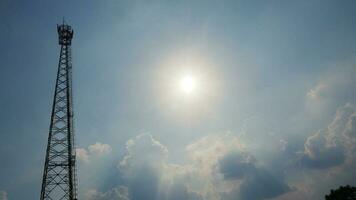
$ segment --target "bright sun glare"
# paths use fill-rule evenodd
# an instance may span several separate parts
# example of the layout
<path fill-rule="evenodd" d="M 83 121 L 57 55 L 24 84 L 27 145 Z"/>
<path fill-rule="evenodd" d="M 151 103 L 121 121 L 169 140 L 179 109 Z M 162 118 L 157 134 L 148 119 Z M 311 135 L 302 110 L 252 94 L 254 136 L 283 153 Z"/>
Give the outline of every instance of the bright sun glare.
<path fill-rule="evenodd" d="M 188 94 L 192 93 L 192 91 L 193 93 L 196 87 L 196 81 L 194 77 L 190 75 L 186 75 L 182 77 L 180 81 L 180 89 L 184 92 Z"/>

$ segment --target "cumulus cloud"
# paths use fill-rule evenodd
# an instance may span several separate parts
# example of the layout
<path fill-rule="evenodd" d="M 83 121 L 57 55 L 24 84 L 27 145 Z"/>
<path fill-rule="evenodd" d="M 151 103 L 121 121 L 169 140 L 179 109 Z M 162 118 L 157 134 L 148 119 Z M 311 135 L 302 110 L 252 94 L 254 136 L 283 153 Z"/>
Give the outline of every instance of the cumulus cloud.
<path fill-rule="evenodd" d="M 135 200 L 147 199 L 158 200 L 175 199 L 198 200 L 202 199 L 207 200 L 232 199 L 261 199 L 275 197 L 285 193 L 289 191 L 289 187 L 284 182 L 282 177 L 275 177 L 266 170 L 259 166 L 253 156 L 243 150 L 243 146 L 239 142 L 238 138 L 230 134 L 219 136 L 207 136 L 187 146 L 186 150 L 189 161 L 185 164 L 178 165 L 168 162 L 168 152 L 167 148 L 149 134 L 142 134 L 128 141 L 126 145 L 127 151 L 127 155 L 119 162 L 118 167 L 125 176 L 127 182 L 130 199 Z"/>
<path fill-rule="evenodd" d="M 351 114 L 346 125 L 346 127 L 343 133 L 346 138 L 347 138 L 347 142 L 345 143 L 349 144 L 351 141 L 351 143 L 355 143 L 356 137 L 356 112 L 352 113 L 354 114 Z"/>
<path fill-rule="evenodd" d="M 155 165 L 155 167 L 161 166 L 167 155 L 168 151 L 166 147 L 156 140 L 149 134 L 142 134 L 130 140 L 126 143 L 127 154 L 119 164 L 119 168 L 124 169 L 122 168 L 130 169 L 134 168 L 138 166 L 147 165 Z"/>
<path fill-rule="evenodd" d="M 254 172 L 249 176 L 248 176 L 242 184 L 239 189 L 240 191 L 238 196 L 239 196 L 241 200 L 249 200 L 253 199 L 255 200 L 259 200 L 277 197 L 289 191 L 290 190 L 288 186 L 283 181 L 279 180 L 273 176 L 267 171 L 260 169 L 256 168 Z"/>
<path fill-rule="evenodd" d="M 186 148 L 186 152 L 189 159 L 189 163 L 187 164 L 186 169 L 190 170 L 191 174 L 193 172 L 197 174 L 201 177 L 211 177 L 212 180 L 210 180 L 207 182 L 213 182 L 220 178 L 219 175 L 221 174 L 217 174 L 218 168 L 217 170 L 217 165 L 220 159 L 231 152 L 236 151 L 242 151 L 243 147 L 240 143 L 238 138 L 229 133 L 224 135 L 210 135 L 202 138 L 190 144 Z M 206 180 L 201 181 L 206 182 L 208 181 Z"/>
<path fill-rule="evenodd" d="M 255 165 L 253 161 L 253 158 L 247 154 L 243 152 L 231 152 L 223 157 L 218 163 L 219 167 L 219 172 L 223 174 L 224 178 L 225 179 L 229 180 L 230 179 L 240 179 L 247 175 L 252 174 L 255 172 Z"/>
<path fill-rule="evenodd" d="M 91 158 L 105 155 L 110 154 L 112 150 L 110 145 L 106 144 L 98 143 L 97 141 L 97 143 L 90 145 L 89 145 L 87 149 L 85 148 L 77 148 L 76 151 L 76 156 L 79 161 L 88 162 L 92 159 Z"/>
<path fill-rule="evenodd" d="M 88 147 L 88 149 L 91 154 L 95 154 L 99 155 L 106 154 L 110 153 L 111 151 L 112 150 L 110 145 L 107 144 L 103 144 L 98 142 L 94 144 L 93 144 Z"/>
<path fill-rule="evenodd" d="M 187 187 L 184 184 L 180 183 L 174 183 L 170 188 L 170 189 L 167 193 L 166 198 L 162 198 L 164 199 L 175 200 L 180 200 L 184 199 L 191 200 L 203 200 L 203 197 L 197 193 L 189 191 Z"/>
<path fill-rule="evenodd" d="M 356 93 L 353 93 L 352 90 L 356 83 L 356 69 L 354 65 L 344 65 L 342 66 L 338 66 L 334 68 L 328 70 L 320 76 L 318 81 L 312 88 L 307 91 L 306 96 L 306 104 L 308 111 L 315 114 L 320 114 L 317 116 L 323 116 L 323 112 L 329 114 L 335 110 L 336 108 L 340 106 L 340 102 L 356 102 Z"/>
<path fill-rule="evenodd" d="M 0 191 L 0 200 L 8 200 L 7 196 L 7 192 L 5 191 Z"/>
<path fill-rule="evenodd" d="M 81 161 L 85 162 L 89 162 L 89 156 L 87 150 L 83 148 L 77 148 L 76 151 L 76 158 Z"/>
<path fill-rule="evenodd" d="M 129 195 L 131 200 L 150 200 L 181 199 L 181 198 L 189 200 L 196 200 L 200 199 L 199 195 L 192 191 L 190 191 L 186 185 L 180 183 L 175 174 L 182 170 L 183 166 L 173 165 L 167 162 L 168 151 L 166 147 L 156 140 L 149 134 L 142 134 L 126 142 L 127 155 L 119 162 L 118 166 L 119 170 L 123 173 L 129 187 Z"/>
<path fill-rule="evenodd" d="M 353 156 L 353 151 L 352 151 L 355 132 L 355 122 L 356 110 L 353 105 L 348 103 L 344 106 L 338 108 L 333 121 L 324 129 L 317 132 L 311 136 L 307 138 L 304 147 L 304 153 L 302 159 L 302 163 L 306 166 L 311 168 L 324 169 L 343 164 L 347 157 Z"/>
<path fill-rule="evenodd" d="M 116 188 L 114 188 L 104 193 L 100 192 L 96 190 L 89 190 L 85 195 L 85 200 L 129 200 L 128 193 L 128 188 L 124 186 L 120 186 Z"/>
<path fill-rule="evenodd" d="M 254 200 L 276 197 L 289 191 L 290 190 L 288 186 L 284 181 L 277 178 L 271 175 L 268 171 L 256 166 L 256 162 L 251 156 L 246 153 L 242 152 L 232 152 L 227 155 L 222 159 L 218 163 L 220 171 L 224 176 L 224 179 L 229 180 L 239 179 L 243 179 L 239 188 L 235 189 L 236 191 L 230 192 L 230 194 L 225 194 L 227 199 L 236 199 L 238 196 L 238 199 L 245 200 L 256 199 Z"/>
<path fill-rule="evenodd" d="M 304 151 L 305 155 L 302 160 L 305 165 L 312 168 L 317 168 L 322 169 L 331 167 L 339 165 L 343 163 L 345 159 L 345 153 L 344 149 L 342 145 L 329 140 L 327 133 L 323 132 L 317 132 L 317 133 L 307 138 L 305 145 L 305 149 Z"/>

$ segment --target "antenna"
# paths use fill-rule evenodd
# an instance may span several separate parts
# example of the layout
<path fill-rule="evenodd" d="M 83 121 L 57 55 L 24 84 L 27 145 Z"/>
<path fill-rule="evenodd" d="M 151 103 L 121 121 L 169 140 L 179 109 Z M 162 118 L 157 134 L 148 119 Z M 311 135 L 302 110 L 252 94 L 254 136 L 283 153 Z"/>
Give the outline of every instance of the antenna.
<path fill-rule="evenodd" d="M 72 76 L 71 49 L 71 41 L 73 37 L 73 31 L 70 25 L 65 25 L 64 17 L 62 25 L 57 25 L 57 29 L 59 38 L 59 44 L 61 48 L 60 52 L 57 76 L 51 117 L 46 154 L 42 183 L 41 195 L 40 200 L 77 200 L 76 158 L 73 125 Z"/>

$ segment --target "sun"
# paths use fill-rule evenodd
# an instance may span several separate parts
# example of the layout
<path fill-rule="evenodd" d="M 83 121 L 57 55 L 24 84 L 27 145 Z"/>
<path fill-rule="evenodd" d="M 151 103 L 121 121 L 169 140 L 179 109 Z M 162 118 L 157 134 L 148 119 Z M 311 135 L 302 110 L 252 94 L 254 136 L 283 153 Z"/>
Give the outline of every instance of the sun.
<path fill-rule="evenodd" d="M 179 86 L 181 90 L 182 91 L 187 94 L 190 94 L 194 92 L 196 88 L 196 81 L 195 77 L 194 77 L 191 75 L 185 75 L 180 79 Z"/>

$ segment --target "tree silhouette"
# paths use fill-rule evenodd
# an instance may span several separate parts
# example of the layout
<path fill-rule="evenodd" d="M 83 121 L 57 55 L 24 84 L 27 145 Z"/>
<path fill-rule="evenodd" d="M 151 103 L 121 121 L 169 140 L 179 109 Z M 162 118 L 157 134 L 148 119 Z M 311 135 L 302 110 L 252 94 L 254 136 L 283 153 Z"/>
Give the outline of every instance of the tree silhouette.
<path fill-rule="evenodd" d="M 325 200 L 356 200 L 356 187 L 352 187 L 348 185 L 344 186 L 340 186 L 338 189 L 334 190 L 331 190 L 329 195 L 327 195 L 325 196 Z"/>

